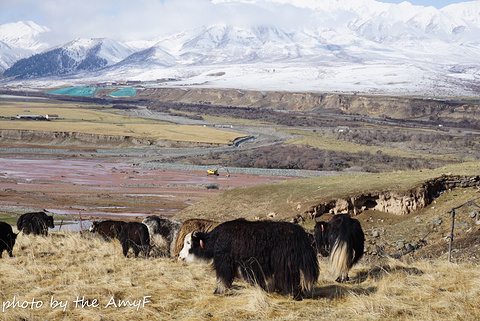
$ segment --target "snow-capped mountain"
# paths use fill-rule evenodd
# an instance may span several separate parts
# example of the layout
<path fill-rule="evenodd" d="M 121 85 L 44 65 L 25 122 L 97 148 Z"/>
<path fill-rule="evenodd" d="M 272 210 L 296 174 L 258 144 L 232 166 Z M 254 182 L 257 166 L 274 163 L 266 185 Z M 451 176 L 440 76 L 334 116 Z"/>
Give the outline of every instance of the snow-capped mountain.
<path fill-rule="evenodd" d="M 17 22 L 0 25 L 0 72 L 8 68 L 20 59 L 28 57 L 43 50 L 49 48 L 48 44 L 40 40 L 41 35 L 49 31 L 48 27 L 40 26 L 31 21 L 24 22 Z"/>
<path fill-rule="evenodd" d="M 5 43 L 14 48 L 19 48 L 29 50 L 33 52 L 38 52 L 48 48 L 48 44 L 40 40 L 40 35 L 46 32 L 50 31 L 47 27 L 39 25 L 31 21 L 19 21 L 21 22 L 9 23 L 0 25 L 0 41 Z"/>
<path fill-rule="evenodd" d="M 212 5 L 238 10 L 245 5 L 250 11 L 257 7 L 268 13 L 290 19 L 279 19 L 274 23 L 269 19 L 256 23 L 217 23 L 159 36 L 154 39 L 141 39 L 128 43 L 121 43 L 111 39 L 77 39 L 67 44 L 44 51 L 23 60 L 20 55 L 14 65 L 15 56 L 7 54 L 9 47 L 22 45 L 25 50 L 32 50 L 34 37 L 26 35 L 23 42 L 21 34 L 6 36 L 0 28 L 0 66 L 9 66 L 4 75 L 7 80 L 60 75 L 92 80 L 115 79 L 149 80 L 163 78 L 177 78 L 179 84 L 257 89 L 305 90 L 327 91 L 337 90 L 439 95 L 480 95 L 480 0 L 465 2 L 441 8 L 416 6 L 406 2 L 397 5 L 378 2 L 374 0 L 213 0 Z M 291 12 L 299 12 L 299 17 L 287 15 Z"/>
<path fill-rule="evenodd" d="M 62 46 L 57 47 L 18 61 L 11 67 L 4 72 L 5 77 L 27 78 L 62 75 L 84 71 L 94 71 L 118 63 L 132 53 L 132 49 L 120 43 L 110 39 L 76 39 Z"/>

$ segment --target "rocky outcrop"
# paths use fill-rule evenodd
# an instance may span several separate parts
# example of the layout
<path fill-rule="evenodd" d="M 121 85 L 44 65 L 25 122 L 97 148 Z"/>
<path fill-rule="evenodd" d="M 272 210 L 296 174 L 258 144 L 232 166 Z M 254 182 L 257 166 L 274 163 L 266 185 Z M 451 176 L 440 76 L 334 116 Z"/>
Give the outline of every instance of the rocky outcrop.
<path fill-rule="evenodd" d="M 303 214 L 303 218 L 313 219 L 327 213 L 336 214 L 348 213 L 352 215 L 357 215 L 368 209 L 381 211 L 398 215 L 405 215 L 421 209 L 430 204 L 436 198 L 445 191 L 457 188 L 475 187 L 480 188 L 480 176 L 473 176 L 469 177 L 463 176 L 443 176 L 426 182 L 406 192 L 399 192 L 393 191 L 373 193 L 367 193 L 347 198 L 343 198 L 332 200 L 313 206 Z"/>

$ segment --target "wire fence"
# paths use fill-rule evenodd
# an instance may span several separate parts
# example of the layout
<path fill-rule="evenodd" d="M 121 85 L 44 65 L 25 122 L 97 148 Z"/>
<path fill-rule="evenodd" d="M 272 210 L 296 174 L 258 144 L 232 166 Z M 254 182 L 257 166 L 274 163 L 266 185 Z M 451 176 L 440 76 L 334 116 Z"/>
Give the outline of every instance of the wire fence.
<path fill-rule="evenodd" d="M 480 197 L 473 200 L 471 200 L 451 209 L 451 210 L 445 213 L 449 213 L 452 215 L 452 219 L 451 230 L 449 237 L 448 261 L 451 262 L 451 257 L 453 240 L 454 236 L 455 224 L 455 220 L 456 210 L 466 206 L 474 206 L 480 209 L 480 206 L 476 203 L 480 198 Z"/>

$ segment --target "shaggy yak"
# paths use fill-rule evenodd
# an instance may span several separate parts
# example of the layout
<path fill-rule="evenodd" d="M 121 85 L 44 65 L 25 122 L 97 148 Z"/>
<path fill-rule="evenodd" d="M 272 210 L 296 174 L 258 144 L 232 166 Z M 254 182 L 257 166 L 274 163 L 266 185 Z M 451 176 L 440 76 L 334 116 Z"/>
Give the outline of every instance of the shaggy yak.
<path fill-rule="evenodd" d="M 285 294 L 292 294 L 295 299 L 301 299 L 306 291 L 311 291 L 319 275 L 319 268 L 316 254 L 303 228 L 297 225 L 285 222 L 259 221 L 252 222 L 242 219 L 221 223 L 209 233 L 194 232 L 185 238 L 191 243 L 181 251 L 180 258 L 187 262 L 212 259 L 218 286 L 214 293 L 223 294 L 231 287 L 233 280 L 237 273 L 251 284 L 258 284 L 262 289 L 267 290 L 267 282 L 272 281 L 273 290 Z"/>
<path fill-rule="evenodd" d="M 178 258 L 180 252 L 184 246 L 185 236 L 190 233 L 194 231 L 209 232 L 213 229 L 220 224 L 220 222 L 204 219 L 188 219 L 183 222 L 180 229 L 177 234 L 175 241 L 175 244 L 172 255 L 174 258 Z"/>
<path fill-rule="evenodd" d="M 12 253 L 16 238 L 18 234 L 13 233 L 13 231 L 11 227 L 8 223 L 2 222 L 0 222 L 0 258 L 1 258 L 4 250 L 6 250 L 10 257 L 13 257 Z"/>
<path fill-rule="evenodd" d="M 337 282 L 349 281 L 348 273 L 352 266 L 359 261 L 363 255 L 364 249 L 364 233 L 359 221 L 350 217 L 348 214 L 340 214 L 335 216 L 328 222 L 318 221 L 314 228 L 315 241 L 317 250 L 322 256 L 329 257 L 330 272 L 335 276 Z"/>
<path fill-rule="evenodd" d="M 162 256 L 171 256 L 173 252 L 176 237 L 179 230 L 182 224 L 182 221 L 174 219 L 153 215 L 145 217 L 142 222 L 147 226 L 150 235 L 151 243 L 157 255 Z"/>
<path fill-rule="evenodd" d="M 31 233 L 35 235 L 41 235 L 48 236 L 48 228 L 54 228 L 54 221 L 53 216 L 49 216 L 44 212 L 34 212 L 32 213 L 26 213 L 20 216 L 17 222 L 17 227 L 18 231 L 23 231 L 23 233 L 27 235 Z"/>

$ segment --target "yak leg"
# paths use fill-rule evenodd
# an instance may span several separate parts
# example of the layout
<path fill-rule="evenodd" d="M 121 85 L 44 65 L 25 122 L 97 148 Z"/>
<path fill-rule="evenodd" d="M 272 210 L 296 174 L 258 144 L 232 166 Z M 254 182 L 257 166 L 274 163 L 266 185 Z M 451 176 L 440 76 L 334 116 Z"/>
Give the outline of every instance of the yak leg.
<path fill-rule="evenodd" d="M 126 241 L 122 243 L 123 254 L 126 258 L 129 250 L 129 246 L 128 241 Z"/>
<path fill-rule="evenodd" d="M 227 260 L 222 262 L 218 265 L 215 263 L 219 262 L 214 260 L 215 269 L 216 269 L 217 284 L 217 288 L 213 294 L 224 294 L 232 285 L 235 274 L 236 269 L 234 265 L 229 263 Z"/>

